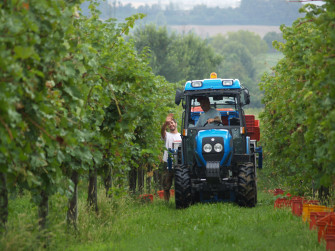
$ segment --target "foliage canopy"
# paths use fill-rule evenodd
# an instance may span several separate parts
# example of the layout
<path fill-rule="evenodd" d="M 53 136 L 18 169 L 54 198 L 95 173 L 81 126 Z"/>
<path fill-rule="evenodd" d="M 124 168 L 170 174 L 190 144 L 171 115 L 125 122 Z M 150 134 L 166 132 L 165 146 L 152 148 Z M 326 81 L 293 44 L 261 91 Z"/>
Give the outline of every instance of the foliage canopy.
<path fill-rule="evenodd" d="M 81 1 L 64 1 L 30 0 L 29 4 L 21 0 L 0 2 L 0 109 L 0 173 L 6 175 L 9 189 L 14 189 L 19 186 L 33 192 L 33 201 L 40 203 L 43 199 L 40 195 L 42 191 L 48 195 L 58 192 L 64 193 L 63 181 L 70 178 L 72 171 L 84 174 L 94 166 L 100 170 L 107 166 L 112 169 L 116 177 L 120 175 L 120 186 L 125 182 L 124 178 L 129 166 L 144 159 L 151 164 L 158 161 L 162 146 L 159 134 L 160 123 L 172 105 L 174 86 L 166 82 L 164 78 L 155 76 L 150 68 L 147 53 L 138 54 L 132 42 L 126 42 L 124 37 L 134 25 L 136 20 L 143 18 L 143 13 L 126 18 L 125 22 L 117 24 L 113 19 L 102 22 L 95 4 L 90 4 L 91 15 L 87 17 L 78 14 L 77 9 Z M 70 193 L 74 189 L 70 186 Z"/>
<path fill-rule="evenodd" d="M 283 36 L 287 43 L 279 42 L 275 43 L 276 48 L 284 54 L 284 58 L 274 67 L 273 75 L 268 74 L 264 75 L 261 86 L 265 93 L 263 101 L 266 109 L 262 115 L 262 140 L 265 150 L 265 159 L 272 176 L 285 176 L 288 185 L 301 188 L 301 182 L 307 186 L 311 186 L 312 182 L 318 187 L 322 185 L 327 187 L 334 183 L 335 171 L 334 167 L 335 161 L 335 87 L 334 83 L 335 75 L 334 67 L 335 63 L 335 47 L 334 24 L 335 6 L 333 2 L 327 0 L 324 6 L 306 5 L 300 10 L 307 15 L 298 19 L 293 23 L 292 27 L 282 26 Z"/>

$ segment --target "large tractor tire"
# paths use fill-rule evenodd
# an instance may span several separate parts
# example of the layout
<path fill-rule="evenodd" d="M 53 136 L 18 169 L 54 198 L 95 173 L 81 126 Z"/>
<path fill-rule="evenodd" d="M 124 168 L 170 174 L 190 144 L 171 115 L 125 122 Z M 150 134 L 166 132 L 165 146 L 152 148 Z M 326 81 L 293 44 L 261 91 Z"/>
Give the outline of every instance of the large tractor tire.
<path fill-rule="evenodd" d="M 175 198 L 176 208 L 178 209 L 187 208 L 191 203 L 191 181 L 189 169 L 182 166 L 180 167 L 175 168 Z"/>
<path fill-rule="evenodd" d="M 247 164 L 242 164 L 239 166 L 238 183 L 238 187 L 237 202 L 239 206 L 248 207 L 255 207 L 255 206 L 257 202 L 257 190 L 255 173 L 255 169 L 253 163 L 245 163 Z"/>

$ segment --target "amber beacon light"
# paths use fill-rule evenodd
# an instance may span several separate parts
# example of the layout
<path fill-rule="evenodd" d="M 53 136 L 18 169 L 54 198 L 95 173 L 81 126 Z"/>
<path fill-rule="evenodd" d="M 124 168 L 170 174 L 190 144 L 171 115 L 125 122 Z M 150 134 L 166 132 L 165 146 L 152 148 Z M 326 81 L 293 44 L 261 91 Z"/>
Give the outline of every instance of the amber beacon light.
<path fill-rule="evenodd" d="M 217 78 L 217 74 L 214 72 L 213 71 L 210 75 L 211 80 L 212 79 L 216 79 Z"/>

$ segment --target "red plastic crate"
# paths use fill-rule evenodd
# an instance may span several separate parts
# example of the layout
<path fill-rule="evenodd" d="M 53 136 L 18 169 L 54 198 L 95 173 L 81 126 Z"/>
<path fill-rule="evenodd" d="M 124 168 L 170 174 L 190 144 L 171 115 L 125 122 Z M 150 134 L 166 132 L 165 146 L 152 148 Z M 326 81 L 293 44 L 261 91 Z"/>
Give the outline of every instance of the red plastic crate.
<path fill-rule="evenodd" d="M 311 212 L 310 215 L 310 224 L 309 229 L 312 229 L 316 227 L 316 222 L 322 218 L 332 213 L 330 212 Z"/>
<path fill-rule="evenodd" d="M 160 199 L 164 199 L 164 190 L 159 190 L 161 191 L 157 191 L 157 195 L 158 195 Z M 175 190 L 171 189 L 170 190 L 170 196 L 174 196 L 175 194 Z"/>
<path fill-rule="evenodd" d="M 159 198 L 164 199 L 164 190 L 159 190 L 161 191 L 157 191 L 157 193 L 159 197 Z"/>
<path fill-rule="evenodd" d="M 255 140 L 259 141 L 260 139 L 260 133 L 256 131 L 256 132 L 249 133 L 248 131 L 247 136 L 251 136 L 250 137 L 251 140 Z"/>
<path fill-rule="evenodd" d="M 255 124 L 255 116 L 253 115 L 245 115 L 245 119 L 247 124 L 249 123 L 253 125 Z"/>
<path fill-rule="evenodd" d="M 274 197 L 275 196 L 282 194 L 283 196 L 284 192 L 282 189 L 278 188 L 276 189 L 275 189 L 273 193 L 274 193 Z"/>
<path fill-rule="evenodd" d="M 255 133 L 254 137 L 258 142 L 260 139 L 260 128 L 259 127 L 255 127 L 254 131 L 255 129 L 255 132 L 254 135 Z"/>
<path fill-rule="evenodd" d="M 153 200 L 153 195 L 151 194 L 144 194 L 140 195 L 140 197 L 141 201 L 146 202 L 152 202 Z"/>
<path fill-rule="evenodd" d="M 291 207 L 291 201 L 289 199 L 285 198 L 277 198 L 274 204 L 274 208 L 290 207 Z"/>
<path fill-rule="evenodd" d="M 291 199 L 292 203 L 291 206 L 292 204 L 292 211 L 293 215 L 300 216 L 302 215 L 303 205 L 303 203 L 304 199 L 300 197 L 295 197 Z"/>
<path fill-rule="evenodd" d="M 247 127 L 247 131 L 248 135 L 250 133 L 255 133 L 255 127 Z"/>
<path fill-rule="evenodd" d="M 255 120 L 255 124 L 254 125 L 255 127 L 259 127 L 260 125 L 260 124 L 259 120 Z"/>
<path fill-rule="evenodd" d="M 320 243 L 321 239 L 325 239 L 325 235 L 328 234 L 333 234 L 331 233 L 335 232 L 334 225 L 335 227 L 335 217 L 334 213 L 331 213 L 320 219 L 316 221 L 316 224 L 318 228 L 318 240 Z"/>
<path fill-rule="evenodd" d="M 327 222 L 323 221 L 321 219 L 317 221 L 316 224 L 316 225 L 318 229 L 318 242 L 321 242 L 322 239 L 324 239 L 325 232 L 325 228 L 327 224 Z"/>
<path fill-rule="evenodd" d="M 325 235 L 326 245 L 326 250 L 335 250 L 335 234 L 327 234 Z"/>

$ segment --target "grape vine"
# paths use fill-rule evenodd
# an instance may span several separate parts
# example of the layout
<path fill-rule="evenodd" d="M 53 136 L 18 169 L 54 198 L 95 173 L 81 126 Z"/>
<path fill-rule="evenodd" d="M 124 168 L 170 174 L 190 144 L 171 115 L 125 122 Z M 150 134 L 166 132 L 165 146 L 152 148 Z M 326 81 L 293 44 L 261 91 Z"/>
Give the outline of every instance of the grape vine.
<path fill-rule="evenodd" d="M 70 192 L 68 217 L 71 224 L 76 222 L 76 197 L 78 181 L 83 174 L 102 173 L 108 178 L 112 171 L 116 176 L 125 177 L 130 165 L 143 162 L 154 163 L 160 154 L 161 146 L 159 135 L 160 123 L 172 105 L 173 86 L 160 77 L 153 74 L 146 53 L 137 54 L 132 41 L 125 41 L 124 37 L 134 25 L 137 20 L 143 18 L 144 14 L 136 14 L 126 19 L 124 23 L 117 24 L 113 19 L 101 21 L 95 3 L 90 4 L 91 13 L 89 17 L 82 16 L 78 11 L 81 0 L 64 1 L 30 0 L 14 0 L 0 2 L 0 176 L 1 180 L 0 195 L 0 218 L 3 226 L 7 220 L 8 192 L 19 188 L 29 190 L 35 203 L 39 206 L 40 225 L 45 228 L 48 211 L 48 198 L 56 192 L 64 192 L 64 180 L 70 181 Z M 125 178 L 120 178 L 121 185 L 125 185 Z M 109 181 L 106 193 L 111 186 Z"/>
<path fill-rule="evenodd" d="M 266 152 L 265 157 L 267 165 L 270 169 L 271 175 L 282 176 L 289 186 L 294 187 L 302 193 L 314 186 L 314 188 L 327 187 L 334 183 L 335 171 L 334 167 L 335 159 L 335 87 L 334 83 L 335 75 L 334 67 L 335 63 L 335 6 L 334 2 L 326 0 L 323 6 L 308 4 L 304 5 L 300 12 L 306 13 L 305 17 L 297 19 L 291 27 L 281 26 L 286 43 L 274 42 L 277 49 L 283 53 L 284 57 L 274 68 L 273 74 L 267 74 L 263 76 L 261 87 L 265 92 L 264 100 L 265 110 L 261 117 L 263 122 L 262 127 L 262 141 Z"/>

